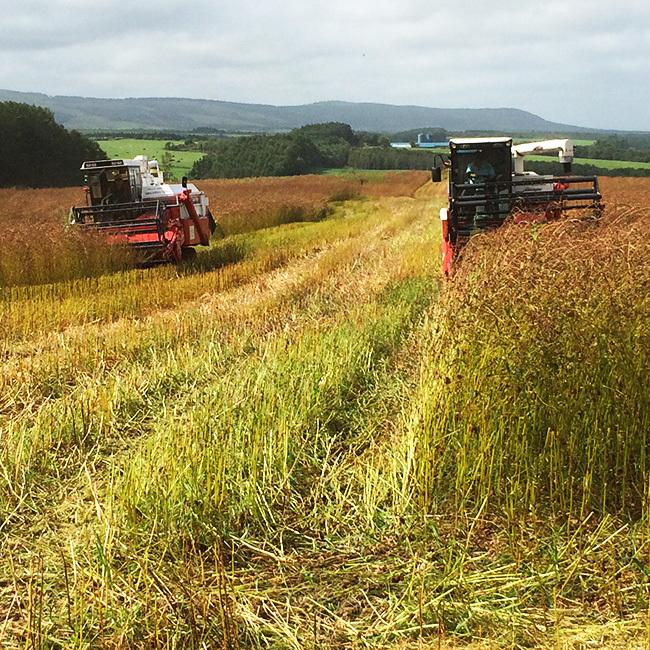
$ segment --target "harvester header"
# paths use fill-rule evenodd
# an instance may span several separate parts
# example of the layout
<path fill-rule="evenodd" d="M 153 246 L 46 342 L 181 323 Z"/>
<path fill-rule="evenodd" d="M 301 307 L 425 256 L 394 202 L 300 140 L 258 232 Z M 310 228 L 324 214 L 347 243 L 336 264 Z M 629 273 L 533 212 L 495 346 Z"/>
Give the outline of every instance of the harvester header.
<path fill-rule="evenodd" d="M 72 224 L 103 232 L 108 245 L 126 245 L 142 251 L 143 262 L 164 261 L 178 262 L 193 255 L 195 245 L 209 245 L 210 238 L 216 228 L 216 223 L 209 209 L 209 198 L 185 177 L 181 184 L 165 183 L 163 174 L 156 160 L 150 160 L 143 155 L 132 159 L 115 159 L 84 162 L 81 167 L 86 185 L 87 206 L 71 208 L 70 219 Z"/>
<path fill-rule="evenodd" d="M 518 221 L 545 221 L 557 218 L 566 210 L 584 209 L 599 214 L 602 208 L 597 176 L 571 175 L 571 169 L 574 153 L 573 142 L 565 138 L 514 145 L 511 137 L 488 137 L 484 138 L 454 138 L 449 141 L 450 154 L 432 172 L 432 179 L 439 182 L 442 178 L 442 167 L 448 167 L 448 206 L 440 210 L 443 235 L 443 271 L 449 275 L 454 261 L 465 244 L 474 233 L 499 226 L 511 216 Z M 540 175 L 524 169 L 524 156 L 533 153 L 557 153 L 559 161 L 563 166 L 564 175 Z"/>

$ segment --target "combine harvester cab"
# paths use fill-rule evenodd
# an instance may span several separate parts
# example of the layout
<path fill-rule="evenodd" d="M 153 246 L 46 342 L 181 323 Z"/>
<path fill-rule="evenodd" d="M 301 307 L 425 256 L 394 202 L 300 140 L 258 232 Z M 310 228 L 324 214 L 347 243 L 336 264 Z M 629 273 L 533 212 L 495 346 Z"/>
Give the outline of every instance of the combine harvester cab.
<path fill-rule="evenodd" d="M 72 207 L 70 214 L 70 223 L 102 232 L 108 245 L 126 245 L 141 252 L 143 263 L 168 262 L 178 263 L 184 259 L 191 259 L 195 254 L 194 245 L 208 246 L 217 225 L 209 209 L 208 197 L 184 177 L 182 184 L 166 184 L 157 161 L 141 156 L 128 160 L 85 161 L 81 167 L 86 185 L 87 205 L 82 207 Z"/>
<path fill-rule="evenodd" d="M 448 206 L 440 210 L 443 237 L 442 254 L 443 273 L 449 275 L 455 260 L 470 237 L 477 232 L 498 227 L 510 217 L 519 222 L 542 222 L 557 218 L 566 210 L 587 209 L 599 214 L 602 209 L 597 176 L 571 176 L 571 165 L 573 158 L 573 143 L 569 140 L 553 140 L 514 145 L 509 137 L 453 139 L 449 140 L 450 154 L 443 164 L 432 169 L 432 180 L 441 181 L 443 166 L 448 168 Z M 564 170 L 564 175 L 540 175 L 524 170 L 523 160 L 526 154 L 556 152 Z"/>

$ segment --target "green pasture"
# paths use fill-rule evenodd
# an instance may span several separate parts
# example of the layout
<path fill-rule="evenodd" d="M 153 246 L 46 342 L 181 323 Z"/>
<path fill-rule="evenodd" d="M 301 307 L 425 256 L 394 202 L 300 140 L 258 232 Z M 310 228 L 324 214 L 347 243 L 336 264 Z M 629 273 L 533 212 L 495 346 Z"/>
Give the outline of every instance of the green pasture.
<path fill-rule="evenodd" d="M 167 178 L 172 179 L 179 179 L 184 175 L 189 175 L 189 171 L 195 162 L 203 156 L 203 152 L 195 151 L 169 151 L 165 149 L 165 145 L 168 141 L 178 145 L 183 141 L 137 139 L 133 138 L 115 138 L 117 139 L 102 140 L 98 141 L 99 146 L 105 151 L 109 158 L 132 158 L 138 155 L 145 155 L 149 158 L 158 160 Z M 172 163 L 171 168 L 167 168 L 163 164 L 165 154 L 170 154 Z"/>
<path fill-rule="evenodd" d="M 574 164 L 582 164 L 591 165 L 605 169 L 618 169 L 623 168 L 646 169 L 650 169 L 650 163 L 631 161 L 611 160 L 584 158 L 574 158 Z M 535 161 L 552 162 L 557 160 L 557 156 L 532 155 L 526 156 L 526 160 Z"/>

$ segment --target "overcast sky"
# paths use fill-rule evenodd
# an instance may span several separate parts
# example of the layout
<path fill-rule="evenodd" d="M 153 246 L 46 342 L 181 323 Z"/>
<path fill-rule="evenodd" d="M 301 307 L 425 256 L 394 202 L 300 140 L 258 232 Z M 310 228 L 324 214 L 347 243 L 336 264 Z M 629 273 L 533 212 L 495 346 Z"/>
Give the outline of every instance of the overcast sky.
<path fill-rule="evenodd" d="M 551 120 L 591 127 L 650 130 L 650 0 L 502 0 L 477 2 L 470 0 L 246 0 L 177 2 L 69 0 L 0 0 L 0 88 L 51 94 L 105 97 L 178 96 L 258 103 L 298 104 L 330 99 L 446 107 L 517 107 Z"/>

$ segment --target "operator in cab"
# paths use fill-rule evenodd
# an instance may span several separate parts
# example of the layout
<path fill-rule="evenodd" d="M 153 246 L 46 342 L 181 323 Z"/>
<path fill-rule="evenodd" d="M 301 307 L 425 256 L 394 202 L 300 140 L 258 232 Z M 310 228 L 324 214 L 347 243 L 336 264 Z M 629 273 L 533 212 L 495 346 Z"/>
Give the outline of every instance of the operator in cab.
<path fill-rule="evenodd" d="M 496 179 L 496 172 L 492 164 L 488 161 L 477 155 L 468 165 L 465 171 L 466 182 L 472 184 L 482 183 Z"/>
<path fill-rule="evenodd" d="M 108 191 L 102 202 L 104 204 L 113 204 L 128 203 L 132 201 L 130 184 L 129 183 L 128 176 L 122 173 L 118 173 L 111 182 L 108 183 Z"/>

